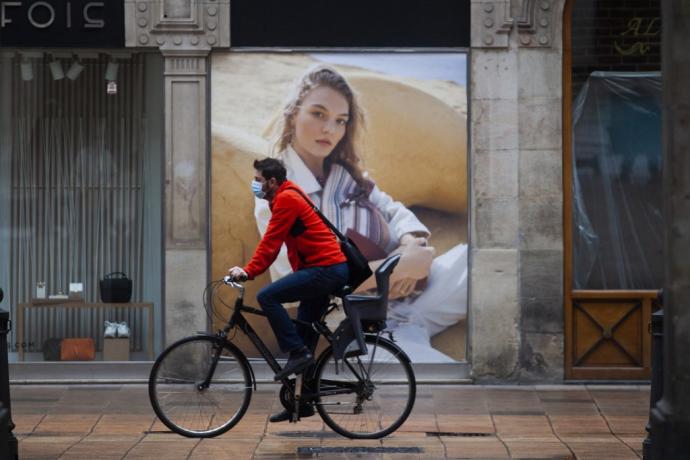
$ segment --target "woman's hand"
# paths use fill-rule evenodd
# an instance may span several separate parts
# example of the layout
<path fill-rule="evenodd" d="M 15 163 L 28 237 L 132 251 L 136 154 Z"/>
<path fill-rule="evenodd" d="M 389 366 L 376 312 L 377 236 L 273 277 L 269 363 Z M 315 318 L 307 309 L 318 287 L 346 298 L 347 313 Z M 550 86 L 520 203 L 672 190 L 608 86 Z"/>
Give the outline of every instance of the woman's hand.
<path fill-rule="evenodd" d="M 418 244 L 408 244 L 399 248 L 401 258 L 393 273 L 394 277 L 397 279 L 405 278 L 422 279 L 428 276 L 431 264 L 435 253 L 435 248 L 428 246 L 422 246 Z"/>
<path fill-rule="evenodd" d="M 414 244 L 421 246 L 426 246 L 428 241 L 425 236 L 419 236 L 412 233 L 407 233 L 402 235 L 400 239 L 400 245 L 403 246 Z"/>
<path fill-rule="evenodd" d="M 389 291 L 389 298 L 393 299 L 407 296 L 412 293 L 418 280 L 428 277 L 432 260 L 435 254 L 435 248 L 426 245 L 426 238 L 422 237 L 417 237 L 411 234 L 406 234 L 401 237 L 401 243 L 404 238 L 407 244 L 402 245 L 390 254 L 401 254 L 401 259 L 391 275 Z M 375 276 L 371 275 L 355 292 L 363 292 L 369 289 L 376 287 Z M 369 264 L 374 273 L 383 260 L 378 260 Z M 409 235 L 410 239 L 405 237 Z"/>

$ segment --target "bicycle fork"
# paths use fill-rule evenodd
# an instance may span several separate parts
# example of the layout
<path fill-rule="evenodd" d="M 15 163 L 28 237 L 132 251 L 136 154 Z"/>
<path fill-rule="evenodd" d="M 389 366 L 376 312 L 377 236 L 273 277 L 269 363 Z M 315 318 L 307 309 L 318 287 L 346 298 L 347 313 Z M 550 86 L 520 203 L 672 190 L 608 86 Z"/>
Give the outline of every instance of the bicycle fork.
<path fill-rule="evenodd" d="M 223 347 L 219 343 L 216 350 L 215 346 L 210 367 L 207 375 L 203 382 L 197 384 L 197 390 L 202 391 L 207 389 L 210 385 L 211 380 L 214 374 L 221 356 Z"/>

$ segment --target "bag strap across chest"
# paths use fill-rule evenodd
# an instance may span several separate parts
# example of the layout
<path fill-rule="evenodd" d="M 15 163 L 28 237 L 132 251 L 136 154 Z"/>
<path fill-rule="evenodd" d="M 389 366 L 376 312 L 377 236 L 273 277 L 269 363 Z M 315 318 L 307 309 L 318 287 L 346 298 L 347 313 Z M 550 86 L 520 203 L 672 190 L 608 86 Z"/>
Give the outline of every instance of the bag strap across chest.
<path fill-rule="evenodd" d="M 293 190 L 300 194 L 314 211 L 322 220 L 335 234 L 340 241 L 347 241 L 344 235 L 328 220 L 318 208 L 309 198 L 303 191 L 297 188 L 293 187 L 288 187 L 289 190 Z"/>

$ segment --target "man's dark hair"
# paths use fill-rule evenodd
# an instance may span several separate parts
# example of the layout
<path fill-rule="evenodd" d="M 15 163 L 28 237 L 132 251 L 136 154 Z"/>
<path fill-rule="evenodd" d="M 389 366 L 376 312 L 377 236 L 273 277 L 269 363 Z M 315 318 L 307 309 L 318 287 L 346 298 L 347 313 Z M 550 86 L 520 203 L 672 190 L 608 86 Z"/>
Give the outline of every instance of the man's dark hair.
<path fill-rule="evenodd" d="M 253 164 L 254 168 L 261 173 L 262 176 L 267 180 L 275 178 L 278 184 L 282 184 L 286 179 L 286 169 L 282 161 L 274 158 L 267 158 L 260 160 L 255 160 Z"/>

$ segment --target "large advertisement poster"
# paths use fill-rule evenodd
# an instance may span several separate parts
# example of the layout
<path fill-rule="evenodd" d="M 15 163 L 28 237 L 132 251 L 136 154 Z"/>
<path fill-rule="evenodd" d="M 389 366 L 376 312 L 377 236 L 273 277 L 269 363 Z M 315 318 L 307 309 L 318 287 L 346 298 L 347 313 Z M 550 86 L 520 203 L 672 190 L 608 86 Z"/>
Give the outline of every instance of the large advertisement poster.
<path fill-rule="evenodd" d="M 461 53 L 347 53 L 332 54 L 262 53 L 214 53 L 212 61 L 212 279 L 221 278 L 230 266 L 243 266 L 251 257 L 271 216 L 267 202 L 253 196 L 250 184 L 254 176 L 253 161 L 270 156 L 284 160 L 290 180 L 302 187 L 340 229 L 355 239 L 372 264 L 395 252 L 403 256 L 391 279 L 387 329 L 414 362 L 454 362 L 465 359 L 467 304 L 467 227 L 466 56 Z M 246 303 L 256 305 L 255 296 L 261 287 L 291 272 L 284 252 L 267 272 L 247 284 Z M 250 320 L 272 352 L 279 353 L 275 338 L 266 320 L 259 317 Z M 319 122 L 330 118 L 335 126 L 343 126 L 340 137 L 332 143 L 320 138 Z M 256 350 L 238 334 L 236 340 L 249 356 L 256 356 Z M 343 319 L 339 310 L 327 319 L 334 328 Z M 298 305 L 285 305 L 293 315 Z M 373 280 L 361 289 L 374 287 Z"/>

